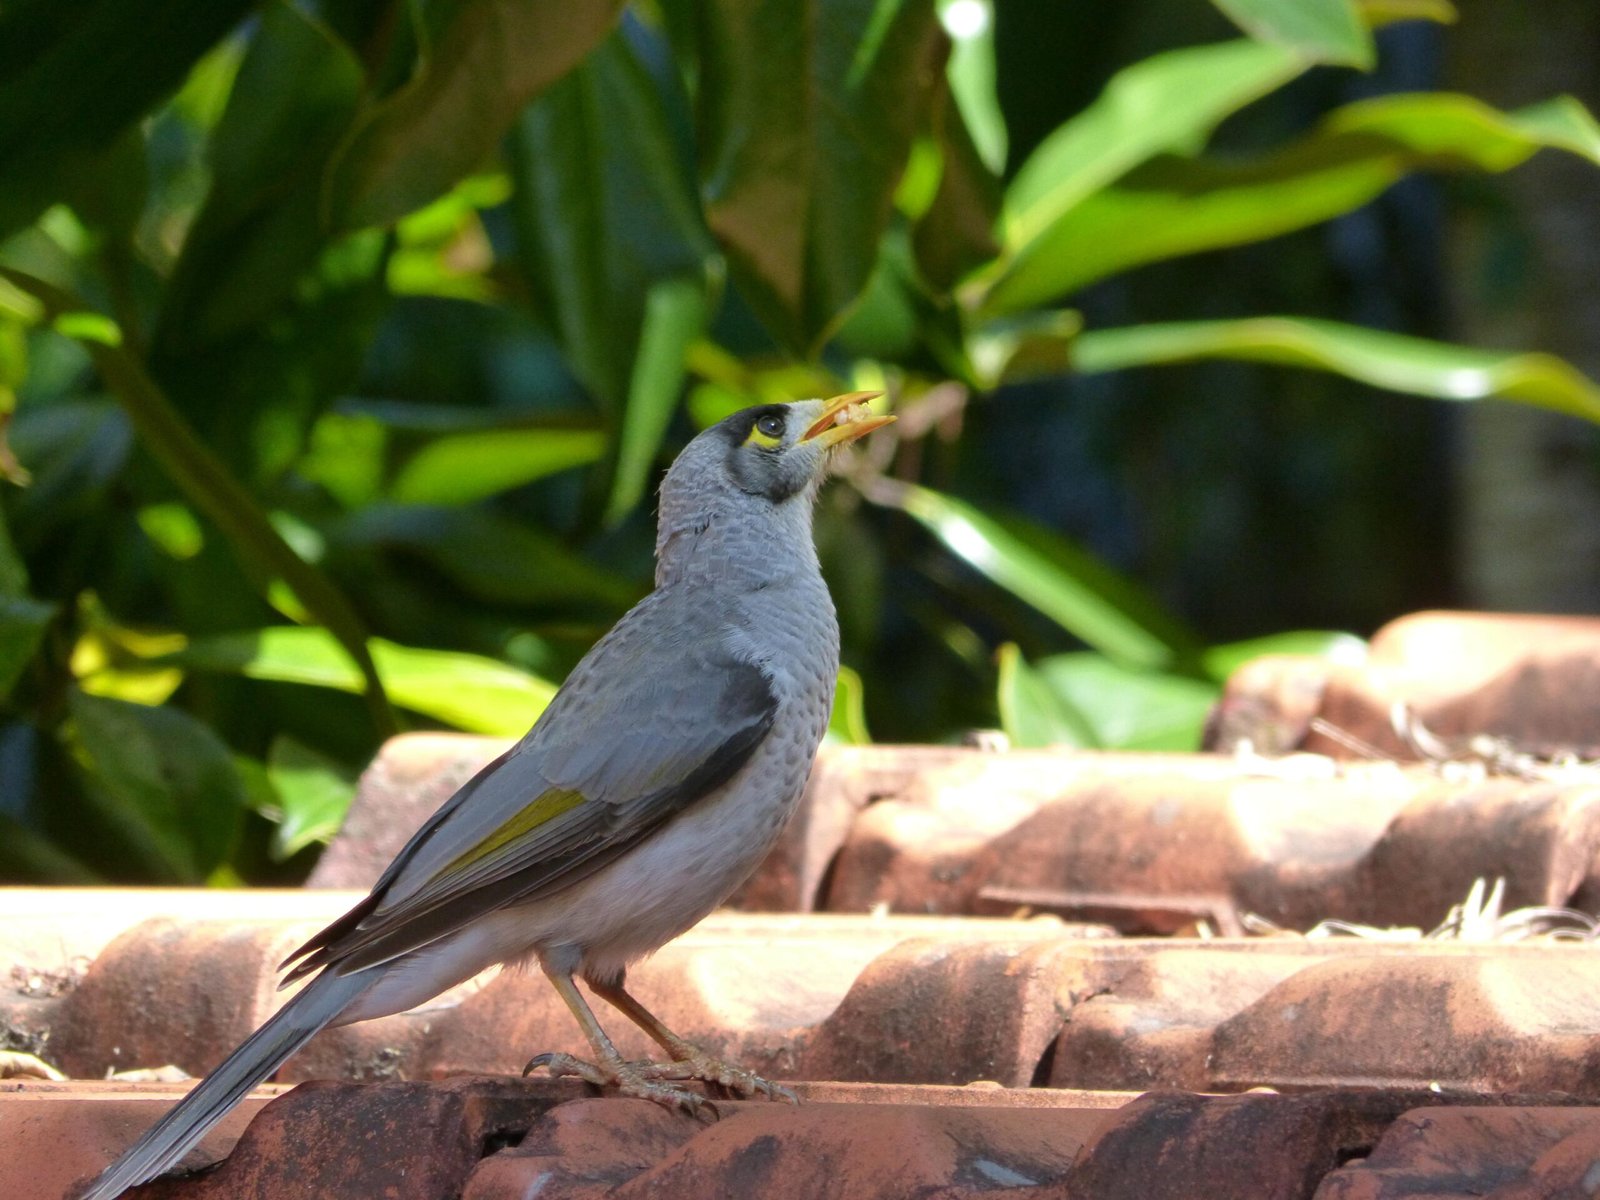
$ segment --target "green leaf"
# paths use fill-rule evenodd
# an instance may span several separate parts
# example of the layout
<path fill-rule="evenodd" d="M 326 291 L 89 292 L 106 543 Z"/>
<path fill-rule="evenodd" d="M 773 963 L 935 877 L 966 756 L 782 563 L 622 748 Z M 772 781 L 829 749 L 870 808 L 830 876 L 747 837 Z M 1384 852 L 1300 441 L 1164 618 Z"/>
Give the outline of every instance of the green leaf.
<path fill-rule="evenodd" d="M 39 211 L 85 179 L 99 159 L 144 112 L 179 85 L 192 64 L 254 6 L 249 0 L 157 0 L 148 4 L 128 4 L 118 0 L 88 0 L 74 4 L 16 3 L 0 6 L 0 163 L 0 237 L 32 220 Z"/>
<path fill-rule="evenodd" d="M 933 96 L 941 37 L 931 4 L 900 0 L 866 3 L 790 0 L 754 5 L 741 0 L 711 0 L 700 7 L 698 96 L 702 185 L 709 225 L 727 253 L 735 280 L 769 330 L 794 350 L 810 350 L 819 343 L 865 287 L 914 135 Z"/>
<path fill-rule="evenodd" d="M 960 118 L 969 132 L 976 156 L 989 171 L 997 175 L 1005 169 L 1008 146 L 1008 132 L 997 94 L 994 31 L 994 0 L 938 0 L 940 21 L 952 43 L 946 74 Z"/>
<path fill-rule="evenodd" d="M 863 680 L 859 673 L 848 667 L 840 667 L 827 733 L 829 740 L 848 745 L 869 745 L 872 741 L 866 722 Z"/>
<path fill-rule="evenodd" d="M 1002 227 L 1002 243 L 1011 254 L 1020 251 L 1092 193 L 1117 179 L 1139 164 L 1160 153 L 1195 154 L 1220 120 L 1301 74 L 1310 63 L 1285 47 L 1245 40 L 1171 51 L 1150 57 L 1117 73 L 1090 107 L 1062 125 L 1039 146 L 1019 170 L 1006 195 Z"/>
<path fill-rule="evenodd" d="M 518 428 L 467 432 L 439 437 L 422 448 L 403 466 L 389 491 L 391 501 L 406 504 L 461 504 L 476 501 L 563 471 L 590 464 L 600 459 L 605 449 L 605 434 L 595 429 Z"/>
<path fill-rule="evenodd" d="M 24 595 L 0 593 L 0 701 L 7 697 L 36 651 L 44 633 L 56 611 L 55 606 Z"/>
<path fill-rule="evenodd" d="M 617 524 L 632 511 L 645 495 L 660 446 L 683 389 L 688 348 L 705 332 L 708 316 L 704 285 L 700 281 L 668 280 L 652 286 L 646 300 L 645 315 L 620 434 L 615 475 L 605 514 L 607 523 Z"/>
<path fill-rule="evenodd" d="M 1364 661 L 1367 650 L 1366 641 L 1352 634 L 1334 631 L 1303 630 L 1270 635 L 1212 647 L 1204 651 L 1201 657 L 1202 668 L 1207 677 L 1222 684 L 1240 667 L 1257 658 L 1281 655 L 1317 657 L 1340 663 L 1355 665 Z"/>
<path fill-rule="evenodd" d="M 676 99 L 651 74 L 620 32 L 522 114 L 507 141 L 515 187 L 512 203 L 522 261 L 536 296 L 574 370 L 616 422 L 628 421 L 636 389 L 670 382 L 676 341 L 703 318 L 706 265 L 714 247 L 701 217 L 686 155 L 668 117 Z M 640 363 L 646 337 L 652 338 L 649 364 Z M 659 391 L 646 403 L 661 403 Z"/>
<path fill-rule="evenodd" d="M 1245 163 L 1159 158 L 1084 200 L 1019 254 L 988 300 L 997 309 L 1018 309 L 1041 303 L 1131 267 L 1184 254 L 1267 239 L 1332 218 L 1366 204 L 1407 173 L 1420 169 L 1498 172 L 1517 166 L 1542 147 L 1561 148 L 1600 163 L 1600 127 L 1582 106 L 1568 96 L 1510 113 L 1499 112 L 1467 96 L 1430 93 L 1386 97 L 1345 106 L 1331 114 L 1314 134 L 1259 161 Z"/>
<path fill-rule="evenodd" d="M 597 603 L 620 612 L 639 598 L 632 583 L 598 567 L 541 528 L 507 518 L 484 507 L 393 506 L 380 504 L 364 507 L 334 529 L 334 537 L 340 546 L 372 546 L 402 549 L 424 560 L 473 597 L 498 604 L 519 605 L 581 603 L 591 608 Z"/>
<path fill-rule="evenodd" d="M 68 735 L 81 768 L 85 792 L 100 813 L 127 842 L 131 858 L 170 882 L 200 883 L 230 853 L 244 808 L 244 790 L 226 747 L 211 730 L 177 708 L 147 706 L 72 691 L 69 699 L 70 727 Z"/>
<path fill-rule="evenodd" d="M 1204 722 L 1220 691 L 1215 685 L 1183 676 L 1128 668 L 1093 652 L 1052 656 L 1035 663 L 1035 670 L 1047 688 L 1062 703 L 1083 715 L 1092 729 L 1095 744 L 1109 749 L 1193 751 L 1199 748 Z"/>
<path fill-rule="evenodd" d="M 470 732 L 507 736 L 524 733 L 556 691 L 551 684 L 497 661 L 469 654 L 401 646 L 375 638 L 370 644 L 379 673 L 397 705 Z M 197 670 L 241 674 L 245 677 L 360 692 L 362 676 L 348 655 L 326 631 L 315 627 L 279 626 L 253 632 L 196 640 L 183 650 L 155 661 Z"/>
<path fill-rule="evenodd" d="M 328 240 L 318 212 L 317 182 L 328 158 L 354 118 L 362 85 L 362 67 L 349 48 L 322 22 L 286 0 L 266 4 L 236 75 L 225 110 L 206 145 L 213 185 L 187 236 L 167 290 L 154 343 L 163 354 L 174 354 L 248 329 L 284 302 Z"/>
<path fill-rule="evenodd" d="M 570 71 L 607 35 L 621 6 L 614 0 L 475 0 L 454 6 L 454 15 L 434 46 L 426 44 L 426 30 L 418 30 L 422 44 L 416 69 L 405 85 L 370 108 L 330 166 L 325 192 L 326 209 L 331 227 L 345 230 L 389 223 L 431 201 L 487 160 L 526 102 Z"/>
<path fill-rule="evenodd" d="M 1093 748 L 1099 745 L 1095 732 L 1084 715 L 1054 691 L 1036 671 L 1025 662 L 1017 645 L 1008 642 L 1000 647 L 998 653 L 998 687 L 997 698 L 1001 727 L 1014 748 L 1034 748 L 1061 746 Z"/>
<path fill-rule="evenodd" d="M 879 479 L 868 486 L 868 499 L 904 511 L 933 534 L 947 549 L 995 583 L 1032 605 L 1072 634 L 1122 663 L 1147 667 L 1164 665 L 1179 657 L 1179 641 L 1138 610 L 1155 607 L 1134 599 L 1134 587 L 1063 539 L 1053 538 L 1047 550 L 1037 536 L 1026 536 L 963 501 L 926 488 Z"/>
<path fill-rule="evenodd" d="M 1213 0 L 1214 4 L 1245 32 L 1258 40 L 1285 46 L 1313 62 L 1371 69 L 1375 61 L 1375 46 L 1360 13 L 1352 0 Z"/>
<path fill-rule="evenodd" d="M 355 793 L 356 779 L 341 764 L 284 734 L 273 740 L 266 763 L 267 778 L 276 796 L 277 824 L 272 841 L 272 856 L 276 861 L 283 861 L 316 842 L 327 843 L 338 830 Z"/>
<path fill-rule="evenodd" d="M 106 880 L 59 846 L 56 842 L 18 822 L 4 813 L 0 813 L 0 876 L 10 885 L 22 883 L 86 886 L 105 885 Z"/>
<path fill-rule="evenodd" d="M 218 526 L 242 560 L 256 569 L 263 594 L 269 590 L 272 577 L 281 577 L 302 603 L 354 657 L 366 682 L 365 694 L 376 726 L 385 734 L 394 731 L 393 718 L 366 644 L 366 632 L 358 615 L 338 587 L 288 545 L 250 495 L 197 436 L 145 370 L 143 362 L 128 349 L 93 340 L 83 342 L 103 381 L 117 396 L 146 447 L 192 503 Z M 35 296 L 54 313 L 82 311 L 84 307 L 56 288 L 22 272 L 0 267 L 0 277 Z"/>
<path fill-rule="evenodd" d="M 1506 399 L 1600 422 L 1600 387 L 1562 359 L 1546 354 L 1482 350 L 1309 318 L 1259 317 L 1236 320 L 1165 323 L 1083 333 L 1074 344 L 1074 363 L 1081 372 L 1097 372 L 1210 358 L 1266 362 L 1324 370 L 1389 390 L 1455 401 Z"/>

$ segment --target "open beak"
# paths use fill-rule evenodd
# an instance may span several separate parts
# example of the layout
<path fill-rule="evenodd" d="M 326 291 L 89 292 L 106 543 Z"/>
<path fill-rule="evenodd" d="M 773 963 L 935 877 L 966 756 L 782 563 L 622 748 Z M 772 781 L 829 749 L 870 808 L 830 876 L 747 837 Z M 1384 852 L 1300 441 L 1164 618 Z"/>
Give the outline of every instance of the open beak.
<path fill-rule="evenodd" d="M 880 391 L 857 391 L 834 397 L 826 401 L 823 413 L 799 440 L 828 448 L 844 445 L 892 422 L 897 418 L 891 415 L 875 415 L 865 408 L 865 402 L 882 395 Z"/>

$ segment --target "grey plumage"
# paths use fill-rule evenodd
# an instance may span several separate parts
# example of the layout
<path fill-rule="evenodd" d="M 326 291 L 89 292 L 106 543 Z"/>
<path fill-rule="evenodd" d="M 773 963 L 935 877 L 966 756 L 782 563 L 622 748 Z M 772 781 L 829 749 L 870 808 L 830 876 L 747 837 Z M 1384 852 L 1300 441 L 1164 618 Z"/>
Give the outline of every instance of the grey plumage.
<path fill-rule="evenodd" d="M 662 1026 L 622 987 L 627 966 L 692 926 L 736 888 L 769 850 L 797 800 L 826 725 L 838 663 L 838 630 L 811 539 L 812 504 L 831 448 L 886 423 L 859 410 L 859 395 L 746 410 L 698 436 L 679 455 L 661 488 L 656 587 L 587 654 L 524 739 L 462 787 L 414 836 L 363 901 L 297 952 L 286 982 L 310 975 L 308 984 L 89 1187 L 82 1200 L 105 1200 L 175 1164 L 228 1109 L 322 1028 L 405 1010 L 499 962 L 536 959 L 568 1003 L 597 1054 L 597 1065 L 563 1058 L 551 1066 L 667 1103 L 694 1107 L 699 1098 L 670 1081 L 699 1076 L 774 1095 L 783 1089 L 706 1056 Z M 679 1060 L 662 1069 L 623 1063 L 571 981 L 577 973 Z"/>

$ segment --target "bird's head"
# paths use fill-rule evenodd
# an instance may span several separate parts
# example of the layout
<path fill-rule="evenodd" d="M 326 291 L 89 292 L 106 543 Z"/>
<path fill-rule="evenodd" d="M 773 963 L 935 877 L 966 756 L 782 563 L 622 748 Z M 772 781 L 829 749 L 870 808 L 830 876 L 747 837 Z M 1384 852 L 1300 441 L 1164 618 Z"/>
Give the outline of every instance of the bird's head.
<path fill-rule="evenodd" d="M 808 527 L 810 510 L 833 451 L 895 420 L 892 416 L 872 414 L 864 403 L 880 393 L 857 391 L 825 400 L 805 400 L 752 407 L 732 415 L 693 438 L 671 467 L 661 487 L 658 553 L 678 534 L 735 513 L 745 522 L 762 524 L 786 510 L 802 510 Z"/>

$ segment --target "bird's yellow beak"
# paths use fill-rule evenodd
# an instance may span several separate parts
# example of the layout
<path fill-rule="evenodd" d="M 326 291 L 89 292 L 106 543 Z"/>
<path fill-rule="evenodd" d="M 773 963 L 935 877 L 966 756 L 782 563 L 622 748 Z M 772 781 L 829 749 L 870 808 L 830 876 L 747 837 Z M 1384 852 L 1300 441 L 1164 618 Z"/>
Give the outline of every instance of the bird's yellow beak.
<path fill-rule="evenodd" d="M 896 419 L 893 415 L 875 415 L 865 408 L 865 402 L 882 395 L 879 391 L 857 391 L 834 397 L 826 401 L 823 413 L 799 440 L 826 448 L 844 445 L 892 422 Z"/>

